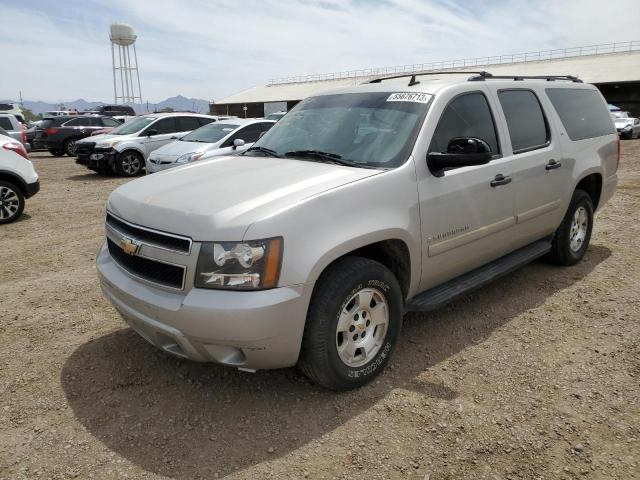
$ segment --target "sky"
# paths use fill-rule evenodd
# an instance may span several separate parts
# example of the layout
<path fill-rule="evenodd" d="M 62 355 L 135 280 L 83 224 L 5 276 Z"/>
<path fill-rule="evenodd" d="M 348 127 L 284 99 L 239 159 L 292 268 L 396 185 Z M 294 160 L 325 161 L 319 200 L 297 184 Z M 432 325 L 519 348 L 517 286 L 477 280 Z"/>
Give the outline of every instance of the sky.
<path fill-rule="evenodd" d="M 640 0 L 617 0 L 613 3 L 602 0 L 192 0 L 0 0 L 3 24 L 0 34 L 0 98 L 17 99 L 20 90 L 24 99 L 57 102 L 81 98 L 92 101 L 112 101 L 113 95 L 109 25 L 114 21 L 129 23 L 135 30 L 143 100 L 157 102 L 177 94 L 209 100 L 220 99 L 277 77 L 525 52 L 620 41 L 640 40 Z"/>

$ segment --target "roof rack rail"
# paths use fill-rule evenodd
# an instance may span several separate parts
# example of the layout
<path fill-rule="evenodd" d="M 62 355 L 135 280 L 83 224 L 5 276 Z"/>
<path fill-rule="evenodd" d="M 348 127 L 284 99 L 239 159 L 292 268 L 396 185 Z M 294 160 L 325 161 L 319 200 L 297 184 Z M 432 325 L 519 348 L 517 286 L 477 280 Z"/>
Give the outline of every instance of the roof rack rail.
<path fill-rule="evenodd" d="M 537 76 L 527 75 L 493 75 L 488 72 L 482 72 L 477 75 L 469 78 L 468 81 L 483 81 L 489 79 L 508 79 L 516 81 L 522 81 L 526 79 L 533 79 L 550 81 L 561 80 L 566 80 L 578 83 L 584 83 L 581 79 L 575 76 L 569 75 L 541 75 Z"/>
<path fill-rule="evenodd" d="M 411 77 L 408 86 L 412 86 L 420 83 L 416 78 L 416 76 L 430 75 L 453 74 L 473 74 L 482 76 L 486 75 L 491 76 L 488 72 L 482 71 L 430 71 L 426 72 L 420 72 L 401 74 L 392 76 L 376 78 L 365 83 L 380 83 L 384 80 L 388 80 L 400 78 Z"/>

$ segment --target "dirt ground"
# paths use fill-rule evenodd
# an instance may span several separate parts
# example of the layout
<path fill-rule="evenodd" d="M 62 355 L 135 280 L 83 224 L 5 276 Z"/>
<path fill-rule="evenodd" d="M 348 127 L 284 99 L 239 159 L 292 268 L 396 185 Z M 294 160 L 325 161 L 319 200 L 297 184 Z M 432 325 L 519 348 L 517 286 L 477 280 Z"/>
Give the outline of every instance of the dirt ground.
<path fill-rule="evenodd" d="M 617 195 L 598 215 L 590 248 L 582 263 L 568 269 L 537 262 L 436 313 L 409 315 L 391 365 L 373 385 L 340 395 L 312 385 L 294 369 L 253 374 L 175 359 L 151 347 L 126 326 L 100 293 L 94 266 L 95 253 L 103 238 L 104 206 L 110 190 L 128 180 L 100 177 L 66 159 L 39 153 L 31 155 L 42 180 L 42 192 L 28 201 L 23 220 L 0 229 L 0 479 L 57 478 L 134 479 L 262 478 L 471 479 L 640 479 L 640 140 L 624 141 Z"/>

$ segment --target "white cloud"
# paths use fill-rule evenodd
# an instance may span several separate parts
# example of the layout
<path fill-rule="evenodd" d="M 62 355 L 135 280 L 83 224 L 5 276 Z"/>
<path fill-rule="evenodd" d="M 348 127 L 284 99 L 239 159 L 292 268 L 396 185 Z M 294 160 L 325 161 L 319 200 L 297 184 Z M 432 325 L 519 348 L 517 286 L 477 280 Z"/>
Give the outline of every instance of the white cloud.
<path fill-rule="evenodd" d="M 0 97 L 16 97 L 19 89 L 28 99 L 67 100 L 78 98 L 109 100 L 112 94 L 108 25 L 113 21 L 127 21 L 133 25 L 139 37 L 137 44 L 144 98 L 156 101 L 178 93 L 205 98 L 219 98 L 266 81 L 272 77 L 424 62 L 548 49 L 621 40 L 631 40 L 640 22 L 637 0 L 617 0 L 613 16 L 610 7 L 597 0 L 538 1 L 510 0 L 459 2 L 452 0 L 351 0 L 285 0 L 207 1 L 99 0 L 90 3 L 56 2 L 37 8 L 16 4 L 3 5 L 3 18 L 12 18 L 13 31 L 20 32 L 19 36 L 0 33 L 0 61 L 4 72 L 0 80 Z M 41 12 L 52 9 L 49 17 Z"/>

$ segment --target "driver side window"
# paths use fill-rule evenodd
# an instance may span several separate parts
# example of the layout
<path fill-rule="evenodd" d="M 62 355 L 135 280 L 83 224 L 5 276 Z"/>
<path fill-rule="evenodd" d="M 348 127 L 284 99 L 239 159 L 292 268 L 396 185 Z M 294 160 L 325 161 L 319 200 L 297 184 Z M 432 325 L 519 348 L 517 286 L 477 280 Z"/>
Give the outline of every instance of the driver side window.
<path fill-rule="evenodd" d="M 429 152 L 446 153 L 448 144 L 451 139 L 458 137 L 472 137 L 479 138 L 488 143 L 493 154 L 500 153 L 495 125 L 490 107 L 484 94 L 477 92 L 460 95 L 450 102 L 444 111 L 433 135 L 429 148 Z"/>

